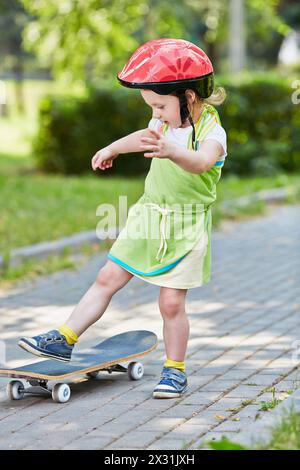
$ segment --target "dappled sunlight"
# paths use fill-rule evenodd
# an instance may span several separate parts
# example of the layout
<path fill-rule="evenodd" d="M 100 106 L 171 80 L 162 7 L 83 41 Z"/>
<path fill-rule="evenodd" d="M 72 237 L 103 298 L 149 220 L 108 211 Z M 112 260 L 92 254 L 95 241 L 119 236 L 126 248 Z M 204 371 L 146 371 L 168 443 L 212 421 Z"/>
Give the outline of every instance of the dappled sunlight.
<path fill-rule="evenodd" d="M 30 354 L 26 354 L 26 358 L 24 353 L 24 357 L 21 359 L 16 359 L 8 360 L 5 364 L 5 368 L 15 368 L 24 366 L 25 363 L 36 363 L 42 361 L 40 360 L 44 360 L 43 358 L 39 358 Z M 0 368 L 1 370 L 1 365 Z"/>
<path fill-rule="evenodd" d="M 228 305 L 224 303 L 205 300 L 201 300 L 201 298 L 198 300 L 191 300 L 188 296 L 187 301 L 187 309 L 188 313 L 196 313 L 199 315 L 203 315 L 208 312 L 217 312 L 227 307 Z"/>

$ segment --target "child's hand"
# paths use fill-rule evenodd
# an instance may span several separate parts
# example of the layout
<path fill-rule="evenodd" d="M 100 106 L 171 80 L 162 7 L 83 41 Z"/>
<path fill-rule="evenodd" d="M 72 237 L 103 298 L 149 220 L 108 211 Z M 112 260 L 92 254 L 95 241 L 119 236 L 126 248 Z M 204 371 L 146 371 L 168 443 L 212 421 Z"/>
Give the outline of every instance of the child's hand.
<path fill-rule="evenodd" d="M 176 144 L 174 144 L 165 138 L 162 133 L 156 131 L 151 129 L 148 130 L 152 133 L 152 138 L 145 137 L 141 137 L 141 149 L 151 151 L 143 154 L 145 157 L 150 158 L 156 157 L 161 158 L 168 158 L 172 159 L 172 158 L 175 153 L 177 148 Z"/>
<path fill-rule="evenodd" d="M 109 146 L 98 151 L 93 157 L 91 163 L 94 171 L 98 168 L 102 170 L 104 170 L 108 168 L 111 168 L 113 163 L 113 159 L 117 157 L 118 155 L 119 154 L 114 154 L 111 150 Z"/>

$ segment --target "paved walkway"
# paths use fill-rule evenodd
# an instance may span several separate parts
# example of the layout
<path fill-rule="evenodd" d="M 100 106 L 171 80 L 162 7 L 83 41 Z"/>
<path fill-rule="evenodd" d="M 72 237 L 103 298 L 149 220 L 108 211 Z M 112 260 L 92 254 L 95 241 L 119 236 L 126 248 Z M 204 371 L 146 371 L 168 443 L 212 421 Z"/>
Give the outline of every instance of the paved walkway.
<path fill-rule="evenodd" d="M 299 301 L 300 295 L 300 206 L 273 208 L 269 215 L 238 223 L 230 223 L 213 236 L 213 280 L 207 286 L 189 290 L 187 304 L 191 327 L 187 364 L 189 390 L 181 399 L 155 400 L 151 397 L 152 389 L 158 380 L 164 356 L 162 337 L 162 323 L 157 304 L 159 288 L 135 278 L 122 290 L 115 295 L 103 318 L 82 337 L 82 346 L 130 329 L 152 329 L 160 338 L 159 348 L 144 359 L 145 375 L 141 381 L 131 382 L 125 374 L 100 374 L 98 380 L 78 383 L 73 386 L 71 400 L 66 404 L 56 404 L 50 398 L 28 397 L 23 400 L 11 402 L 5 396 L 6 379 L 0 379 L 0 449 L 11 449 L 197 449 L 205 440 L 220 437 L 225 431 L 230 437 L 263 414 L 259 402 L 273 399 L 270 387 L 275 386 L 276 397 L 285 397 L 282 392 L 297 389 L 300 379 L 292 353 L 299 351 L 300 331 Z M 14 367 L 30 360 L 30 356 L 15 345 L 20 335 L 30 335 L 47 330 L 62 323 L 87 289 L 105 260 L 104 254 L 92 258 L 89 263 L 75 271 L 66 271 L 21 284 L 8 293 L 0 292 L 0 309 L 1 339 L 7 344 L 7 363 Z"/>

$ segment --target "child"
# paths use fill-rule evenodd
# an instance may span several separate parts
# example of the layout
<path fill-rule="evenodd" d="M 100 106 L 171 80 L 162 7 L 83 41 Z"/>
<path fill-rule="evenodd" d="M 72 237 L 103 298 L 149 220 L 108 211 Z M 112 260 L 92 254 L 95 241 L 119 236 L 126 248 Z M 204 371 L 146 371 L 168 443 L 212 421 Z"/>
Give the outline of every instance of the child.
<path fill-rule="evenodd" d="M 226 155 L 226 134 L 220 123 L 217 111 L 210 103 L 222 103 L 225 91 L 221 89 L 214 95 L 213 68 L 209 59 L 201 49 L 188 41 L 176 39 L 160 39 L 148 42 L 136 50 L 117 78 L 123 86 L 140 89 L 143 100 L 153 109 L 153 116 L 147 129 L 140 130 L 116 141 L 96 153 L 92 160 L 92 170 L 110 168 L 118 154 L 144 151 L 144 157 L 153 159 L 145 183 L 145 191 L 137 203 L 130 209 L 126 224 L 108 254 L 108 260 L 65 324 L 55 330 L 30 338 L 21 338 L 18 344 L 32 354 L 69 362 L 75 344 L 82 333 L 103 315 L 113 295 L 126 284 L 134 275 L 146 281 L 160 286 L 159 306 L 163 319 L 163 334 L 166 352 L 166 358 L 160 380 L 153 393 L 154 398 L 168 398 L 179 397 L 188 389 L 184 363 L 189 333 L 189 324 L 185 309 L 185 300 L 188 289 L 203 285 L 210 281 L 211 231 L 212 224 L 210 207 L 216 198 L 216 187 Z M 149 218 L 151 222 L 151 235 L 149 231 Z M 182 222 L 185 230 L 182 236 Z"/>

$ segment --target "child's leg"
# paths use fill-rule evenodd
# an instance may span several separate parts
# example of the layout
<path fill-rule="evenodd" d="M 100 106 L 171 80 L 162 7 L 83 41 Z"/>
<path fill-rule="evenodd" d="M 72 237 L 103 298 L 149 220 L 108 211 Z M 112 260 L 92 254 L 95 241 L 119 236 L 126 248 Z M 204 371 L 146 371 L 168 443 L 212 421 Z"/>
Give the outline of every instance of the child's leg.
<path fill-rule="evenodd" d="M 153 394 L 153 398 L 173 398 L 180 397 L 187 390 L 187 378 L 185 372 L 185 365 L 184 363 L 189 334 L 189 324 L 185 309 L 185 300 L 187 289 L 177 289 L 161 287 L 159 301 L 159 307 L 164 321 L 163 332 L 167 358 L 163 368 L 160 381 L 154 389 Z"/>
<path fill-rule="evenodd" d="M 187 346 L 189 334 L 189 324 L 185 309 L 185 301 L 187 289 L 177 289 L 164 287 L 160 287 L 159 306 L 163 319 L 164 324 L 163 327 L 163 333 L 167 358 L 168 360 L 175 361 L 180 363 L 184 362 Z"/>
<path fill-rule="evenodd" d="M 69 328 L 79 337 L 85 330 L 98 320 L 99 320 L 107 308 L 112 297 L 116 292 L 126 285 L 133 275 L 117 264 L 109 260 L 108 260 L 104 267 L 100 269 L 96 278 L 92 285 L 84 295 L 73 311 L 71 315 L 65 324 Z"/>
<path fill-rule="evenodd" d="M 71 360 L 72 350 L 80 335 L 103 315 L 113 295 L 127 283 L 133 276 L 133 275 L 112 261 L 108 261 L 104 267 L 99 272 L 95 281 L 80 301 L 65 324 L 56 329 L 43 334 L 37 335 L 31 338 L 23 337 L 18 342 L 19 346 L 29 352 L 42 357 L 48 357 L 66 362 Z"/>

